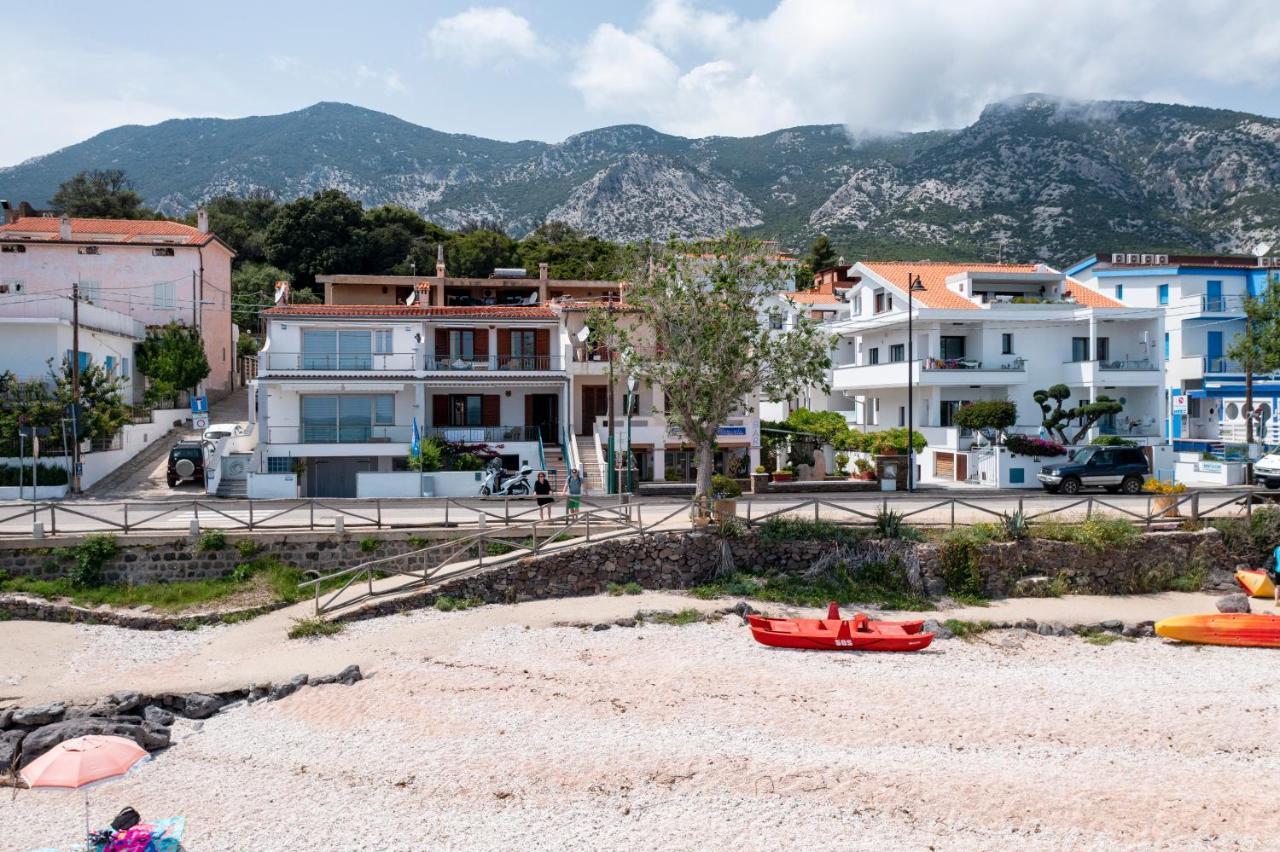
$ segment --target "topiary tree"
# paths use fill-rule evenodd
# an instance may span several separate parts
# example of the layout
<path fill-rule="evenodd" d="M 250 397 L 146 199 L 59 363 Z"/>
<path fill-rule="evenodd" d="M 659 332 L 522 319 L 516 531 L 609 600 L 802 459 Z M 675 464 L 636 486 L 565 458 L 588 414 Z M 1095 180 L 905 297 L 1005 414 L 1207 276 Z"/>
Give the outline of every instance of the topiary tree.
<path fill-rule="evenodd" d="M 1104 395 L 1099 395 L 1095 401 L 1083 404 L 1071 410 L 1072 417 L 1082 419 L 1084 423 L 1071 439 L 1070 443 L 1077 444 L 1086 436 L 1088 432 L 1098 421 L 1107 416 L 1120 413 L 1123 409 L 1123 405 L 1118 401 Z"/>
<path fill-rule="evenodd" d="M 1063 402 L 1071 396 L 1071 390 L 1066 384 L 1056 384 L 1045 390 L 1037 390 L 1032 397 L 1039 404 L 1044 415 L 1043 426 L 1057 436 L 1063 444 L 1075 444 L 1080 442 L 1097 422 L 1107 416 L 1117 414 L 1123 410 L 1123 404 L 1105 395 L 1098 396 L 1096 400 L 1084 403 L 1073 408 L 1063 408 Z M 1069 422 L 1077 419 L 1082 420 L 1082 425 L 1072 437 L 1068 438 L 1064 428 Z M 1054 401 L 1055 405 L 1049 405 L 1050 400 Z"/>
<path fill-rule="evenodd" d="M 956 425 L 973 431 L 996 430 L 1002 437 L 1005 430 L 1017 423 L 1017 411 L 1016 404 L 1007 400 L 987 400 L 974 402 L 964 406 L 955 412 L 953 419 Z"/>

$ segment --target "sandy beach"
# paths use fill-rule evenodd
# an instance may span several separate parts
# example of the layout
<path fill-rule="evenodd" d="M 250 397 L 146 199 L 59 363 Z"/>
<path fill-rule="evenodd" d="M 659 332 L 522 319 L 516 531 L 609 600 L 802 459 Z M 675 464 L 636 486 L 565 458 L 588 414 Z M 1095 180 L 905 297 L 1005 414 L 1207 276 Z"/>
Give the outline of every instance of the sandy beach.
<path fill-rule="evenodd" d="M 714 623 L 591 631 L 551 624 L 587 612 L 599 618 L 690 601 L 675 595 L 646 594 L 637 598 L 590 598 L 448 613 L 428 611 L 355 624 L 338 637 L 289 643 L 284 669 L 322 673 L 377 652 L 361 684 L 305 689 L 287 699 L 229 710 L 197 726 L 179 720 L 173 746 L 130 777 L 94 791 L 94 816 L 104 820 L 128 803 L 150 817 L 185 815 L 190 849 L 681 849 L 750 846 L 961 850 L 1272 849 L 1280 832 L 1271 781 L 1280 776 L 1273 740 L 1280 718 L 1274 685 L 1274 655 L 1266 651 L 1182 646 L 1151 639 L 1093 646 L 1078 638 L 1041 637 L 1016 629 L 943 642 L 916 655 L 816 654 L 763 648 L 734 617 Z M 43 676 L 39 692 L 72 680 L 94 684 L 114 674 L 136 688 L 224 664 L 254 636 L 250 623 L 174 636 L 126 634 L 113 628 L 9 623 L 4 633 L 65 640 L 69 673 Z M 82 807 L 76 794 L 24 791 L 0 802 L 6 849 L 39 847 L 72 840 Z M 6 697 L 36 682 L 35 670 L 9 658 L 0 673 Z"/>

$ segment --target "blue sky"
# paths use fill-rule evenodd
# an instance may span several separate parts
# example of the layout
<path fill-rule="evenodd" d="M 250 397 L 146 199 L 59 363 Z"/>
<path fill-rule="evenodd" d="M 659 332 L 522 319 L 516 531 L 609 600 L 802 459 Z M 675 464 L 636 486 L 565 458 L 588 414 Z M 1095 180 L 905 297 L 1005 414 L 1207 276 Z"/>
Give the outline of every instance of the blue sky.
<path fill-rule="evenodd" d="M 1025 91 L 1042 91 L 1073 98 L 1138 98 L 1233 108 L 1280 116 L 1280 19 L 1271 0 L 868 0 L 721 0 L 422 2 L 238 2 L 171 4 L 61 0 L 52 4 L 9 4 L 0 36 L 0 81 L 7 109 L 0 140 L 0 166 L 53 150 L 114 126 L 190 116 L 232 117 L 290 111 L 324 99 L 352 102 L 442 130 L 500 138 L 557 140 L 590 127 L 634 121 L 684 135 L 747 135 L 803 123 L 846 123 L 856 134 L 962 125 L 973 120 L 984 104 Z"/>

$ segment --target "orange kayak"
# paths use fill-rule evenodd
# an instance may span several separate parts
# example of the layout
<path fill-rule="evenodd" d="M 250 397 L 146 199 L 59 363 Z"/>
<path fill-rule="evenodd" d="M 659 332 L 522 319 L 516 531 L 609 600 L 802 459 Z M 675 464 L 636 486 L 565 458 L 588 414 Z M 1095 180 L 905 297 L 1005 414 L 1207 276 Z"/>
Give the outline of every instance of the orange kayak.
<path fill-rule="evenodd" d="M 1272 598 L 1275 594 L 1275 586 L 1267 572 L 1261 570 L 1243 569 L 1235 571 L 1235 578 L 1249 596 L 1259 598 Z"/>
<path fill-rule="evenodd" d="M 1157 622 L 1154 627 L 1156 634 L 1166 638 L 1192 643 L 1250 647 L 1280 647 L 1280 615 L 1241 613 L 1187 615 L 1174 617 Z"/>
<path fill-rule="evenodd" d="M 829 604 L 827 619 L 786 619 L 749 615 L 748 621 L 753 637 L 760 643 L 768 646 L 798 649 L 822 650 L 916 651 L 928 647 L 935 634 L 922 632 L 924 621 L 904 621 L 900 622 L 872 621 L 864 614 L 859 613 L 851 619 L 841 619 L 837 604 Z"/>

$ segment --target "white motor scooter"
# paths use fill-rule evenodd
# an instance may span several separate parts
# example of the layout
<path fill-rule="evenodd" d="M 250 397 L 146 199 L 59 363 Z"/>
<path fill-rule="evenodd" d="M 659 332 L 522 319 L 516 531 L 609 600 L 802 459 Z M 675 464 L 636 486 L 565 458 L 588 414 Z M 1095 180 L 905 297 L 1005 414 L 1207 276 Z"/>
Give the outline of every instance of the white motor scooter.
<path fill-rule="evenodd" d="M 530 478 L 532 471 L 531 467 L 525 464 L 517 475 L 505 476 L 500 460 L 496 458 L 487 468 L 479 492 L 479 496 L 525 496 L 531 493 Z"/>

